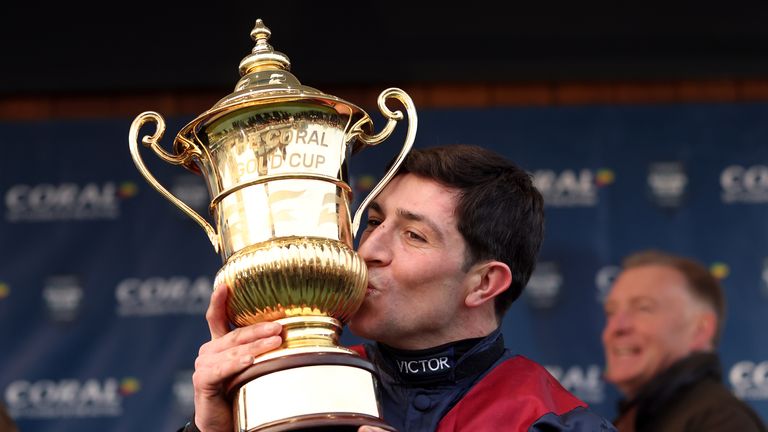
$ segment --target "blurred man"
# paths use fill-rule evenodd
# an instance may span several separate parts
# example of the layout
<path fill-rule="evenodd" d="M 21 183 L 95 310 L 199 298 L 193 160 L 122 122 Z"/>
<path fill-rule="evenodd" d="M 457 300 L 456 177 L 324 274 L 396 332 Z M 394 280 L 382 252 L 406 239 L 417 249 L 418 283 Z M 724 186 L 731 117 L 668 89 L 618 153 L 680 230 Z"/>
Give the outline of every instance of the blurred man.
<path fill-rule="evenodd" d="M 17 428 L 13 420 L 8 413 L 5 408 L 1 403 L 0 405 L 0 432 L 17 432 Z"/>
<path fill-rule="evenodd" d="M 737 398 L 722 384 L 719 360 L 715 351 L 721 331 L 725 307 L 724 295 L 718 282 L 706 268 L 693 260 L 656 251 L 644 251 L 629 256 L 605 301 L 606 324 L 602 334 L 606 363 L 605 379 L 619 388 L 625 399 L 621 402 L 619 416 L 614 422 L 620 432 L 639 431 L 668 432 L 701 431 L 766 431 L 765 426 L 755 412 Z"/>
<path fill-rule="evenodd" d="M 368 267 L 369 284 L 364 303 L 349 325 L 354 334 L 375 342 L 357 349 L 379 370 L 383 419 L 400 432 L 615 431 L 610 423 L 587 409 L 586 404 L 569 393 L 541 366 L 505 348 L 499 324 L 510 305 L 519 297 L 533 270 L 543 235 L 543 200 L 527 173 L 493 152 L 474 146 L 451 146 L 411 151 L 397 174 L 369 207 L 367 224 L 358 251 Z M 232 428 L 232 409 L 224 391 L 227 380 L 250 366 L 254 357 L 281 344 L 279 324 L 263 323 L 230 331 L 224 310 L 227 290 L 215 290 L 207 316 L 213 339 L 201 347 L 193 379 L 195 394 L 195 422 L 202 432 L 230 432 Z M 434 368 L 415 367 L 426 364 L 441 365 Z"/>

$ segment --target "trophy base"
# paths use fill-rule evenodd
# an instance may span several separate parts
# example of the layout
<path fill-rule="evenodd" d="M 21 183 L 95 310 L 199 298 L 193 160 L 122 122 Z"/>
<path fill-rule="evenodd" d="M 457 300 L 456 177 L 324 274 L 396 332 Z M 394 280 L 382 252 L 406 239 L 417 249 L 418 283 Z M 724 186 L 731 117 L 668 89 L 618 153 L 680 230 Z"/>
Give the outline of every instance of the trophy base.
<path fill-rule="evenodd" d="M 238 431 L 249 432 L 257 431 L 264 432 L 357 432 L 360 426 L 375 426 L 391 432 L 396 432 L 396 430 L 382 421 L 379 417 L 374 417 L 348 414 L 350 415 L 320 416 L 313 416 L 309 415 L 300 417 L 293 418 L 289 421 L 271 425 L 267 424 L 257 428 L 251 429 L 237 429 Z"/>
<path fill-rule="evenodd" d="M 389 431 L 395 430 L 382 420 L 376 389 L 377 376 L 372 364 L 354 354 L 322 351 L 287 355 L 258 362 L 234 378 L 229 391 L 234 395 L 233 408 L 237 432 L 329 431 L 355 431 L 362 425 L 376 426 Z"/>

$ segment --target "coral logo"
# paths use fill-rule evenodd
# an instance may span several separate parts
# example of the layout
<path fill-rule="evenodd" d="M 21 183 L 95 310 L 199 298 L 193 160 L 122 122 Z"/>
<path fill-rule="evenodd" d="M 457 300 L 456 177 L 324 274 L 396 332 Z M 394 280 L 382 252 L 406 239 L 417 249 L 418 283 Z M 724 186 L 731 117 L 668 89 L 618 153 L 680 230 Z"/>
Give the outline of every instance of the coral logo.
<path fill-rule="evenodd" d="M 764 165 L 755 165 L 747 167 L 736 165 L 731 165 L 724 169 L 720 177 L 720 181 L 722 189 L 721 195 L 721 199 L 725 204 L 740 203 L 764 203 L 768 202 L 768 166 Z"/>
<path fill-rule="evenodd" d="M 121 393 L 120 381 L 116 378 L 104 379 L 64 379 L 56 380 L 42 379 L 37 381 L 19 380 L 11 382 L 4 391 L 4 399 L 11 416 L 15 418 L 54 418 L 77 417 L 115 417 L 122 414 L 122 406 L 123 396 L 127 393 Z"/>
<path fill-rule="evenodd" d="M 73 275 L 57 275 L 47 278 L 42 294 L 50 316 L 53 321 L 64 322 L 74 321 L 79 315 L 84 290 L 78 277 Z"/>
<path fill-rule="evenodd" d="M 757 363 L 746 360 L 735 363 L 730 370 L 728 376 L 730 384 L 735 395 L 740 398 L 748 400 L 768 400 L 768 361 L 764 361 Z"/>
<path fill-rule="evenodd" d="M 595 206 L 598 201 L 598 188 L 607 186 L 615 181 L 615 173 L 611 170 L 604 167 L 596 171 L 588 169 L 575 170 L 567 169 L 560 172 L 546 169 L 538 170 L 534 173 L 534 184 L 544 197 L 545 205 L 556 207 L 584 207 Z"/>
<path fill-rule="evenodd" d="M 588 403 L 598 404 L 603 402 L 605 398 L 605 384 L 601 378 L 601 366 L 594 364 L 590 365 L 584 366 L 575 365 L 565 368 L 561 366 L 554 365 L 545 366 L 548 371 L 559 381 L 562 386 L 574 394 L 575 396 Z"/>
<path fill-rule="evenodd" d="M 128 278 L 120 282 L 117 286 L 115 292 L 117 303 L 117 313 L 121 316 L 141 316 L 179 314 L 204 314 L 207 308 L 212 291 L 212 283 L 209 277 L 201 276 L 194 279 L 184 276 L 167 277 L 151 277 L 146 279 L 134 278 Z"/>
<path fill-rule="evenodd" d="M 131 183 L 124 183 L 119 187 L 113 182 L 98 183 L 93 182 L 84 184 L 71 183 L 51 184 L 46 183 L 34 185 L 24 184 L 17 184 L 12 186 L 5 192 L 4 199 L 6 220 L 12 222 L 29 222 L 46 221 L 116 219 L 119 215 L 119 198 L 127 198 L 136 195 L 136 187 Z"/>
<path fill-rule="evenodd" d="M 204 182 L 198 176 L 192 175 L 179 176 L 174 179 L 170 188 L 170 192 L 179 199 L 200 214 L 208 214 L 210 201 L 209 194 Z M 188 218 L 185 214 L 181 212 L 177 212 L 180 218 Z"/>
<path fill-rule="evenodd" d="M 650 165 L 647 180 L 648 186 L 653 200 L 659 207 L 668 208 L 677 208 L 681 206 L 684 198 L 686 187 L 688 183 L 688 177 L 681 162 L 657 162 Z"/>
<path fill-rule="evenodd" d="M 526 297 L 531 305 L 536 308 L 550 308 L 556 303 L 560 293 L 563 280 L 563 278 L 557 262 L 538 262 L 536 268 L 529 281 L 524 292 Z"/>
<path fill-rule="evenodd" d="M 599 303 L 603 303 L 621 269 L 619 266 L 613 265 L 609 265 L 599 268 L 595 276 L 596 294 L 596 299 Z"/>
<path fill-rule="evenodd" d="M 763 262 L 763 267 L 761 275 L 762 281 L 762 292 L 765 297 L 768 298 L 768 258 L 765 258 Z M 2 298 L 2 283 L 0 283 L 0 298 Z"/>
<path fill-rule="evenodd" d="M 186 414 L 192 412 L 194 408 L 194 392 L 192 380 L 193 371 L 189 370 L 183 370 L 176 373 L 172 389 L 174 397 L 175 407 L 181 412 Z"/>

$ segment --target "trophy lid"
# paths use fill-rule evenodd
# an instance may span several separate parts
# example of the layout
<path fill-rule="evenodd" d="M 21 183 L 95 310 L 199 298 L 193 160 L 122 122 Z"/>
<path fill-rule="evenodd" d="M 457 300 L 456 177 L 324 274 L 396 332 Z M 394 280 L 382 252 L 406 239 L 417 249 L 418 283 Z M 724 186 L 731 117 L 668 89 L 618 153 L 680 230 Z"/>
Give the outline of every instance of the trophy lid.
<path fill-rule="evenodd" d="M 302 85 L 290 71 L 290 61 L 286 55 L 273 49 L 267 41 L 271 35 L 271 31 L 266 27 L 261 19 L 257 19 L 255 25 L 250 34 L 255 43 L 252 52 L 241 61 L 239 67 L 241 78 L 237 83 L 234 92 L 221 99 L 211 108 L 183 127 L 177 136 L 192 138 L 204 127 L 224 115 L 233 111 L 253 106 L 279 102 L 300 101 L 307 103 L 315 103 L 332 108 L 341 114 L 349 116 L 353 123 L 368 116 L 362 109 L 339 98 L 324 93 L 314 88 Z M 180 154 L 185 143 L 177 137 L 174 146 L 175 153 Z M 194 171 L 200 171 L 189 162 L 186 167 Z"/>

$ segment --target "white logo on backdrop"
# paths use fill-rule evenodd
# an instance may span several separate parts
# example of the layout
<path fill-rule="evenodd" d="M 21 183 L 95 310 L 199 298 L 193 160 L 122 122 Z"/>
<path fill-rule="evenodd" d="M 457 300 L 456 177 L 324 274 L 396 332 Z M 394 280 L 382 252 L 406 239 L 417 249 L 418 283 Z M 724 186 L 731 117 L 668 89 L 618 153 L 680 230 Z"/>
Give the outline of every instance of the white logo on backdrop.
<path fill-rule="evenodd" d="M 544 199 L 545 205 L 556 207 L 578 207 L 595 206 L 598 201 L 597 188 L 593 171 L 588 169 L 575 170 L 567 169 L 558 173 L 553 170 L 544 169 L 535 171 L 534 176 L 534 182 L 536 187 L 541 193 Z"/>
<path fill-rule="evenodd" d="M 604 302 L 605 298 L 608 294 L 616 278 L 622 269 L 618 266 L 614 265 L 609 265 L 599 268 L 595 276 L 596 294 L 596 300 L 600 303 Z"/>
<path fill-rule="evenodd" d="M 63 322 L 74 321 L 79 315 L 83 297 L 83 289 L 79 278 L 74 275 L 55 275 L 47 278 L 42 292 L 45 303 L 49 311 L 51 318 L 55 321 Z"/>
<path fill-rule="evenodd" d="M 571 392 L 577 397 L 588 403 L 599 404 L 603 402 L 605 398 L 605 384 L 601 377 L 601 367 L 595 364 L 584 366 L 574 365 L 567 367 L 555 365 L 549 365 L 545 367 L 560 383 L 565 388 Z"/>
<path fill-rule="evenodd" d="M 204 314 L 208 306 L 213 285 L 209 277 L 205 276 L 194 278 L 183 276 L 170 277 L 128 278 L 121 281 L 116 287 L 115 292 L 117 303 L 117 313 L 121 316 L 142 316 L 176 314 Z"/>
<path fill-rule="evenodd" d="M 556 262 L 539 262 L 526 287 L 524 293 L 531 306 L 538 308 L 548 308 L 554 306 L 559 296 L 563 282 L 563 277 Z"/>
<path fill-rule="evenodd" d="M 768 202 L 768 166 L 764 165 L 753 165 L 748 167 L 737 165 L 731 165 L 724 169 L 720 177 L 720 181 L 722 189 L 721 198 L 723 202 L 727 204 L 738 203 L 764 203 Z"/>
<path fill-rule="evenodd" d="M 755 361 L 744 360 L 734 364 L 729 371 L 728 378 L 733 391 L 737 397 L 748 400 L 764 400 L 768 399 L 768 361 L 754 362 Z"/>
<path fill-rule="evenodd" d="M 5 193 L 4 199 L 6 220 L 13 222 L 32 221 L 75 220 L 116 219 L 119 215 L 119 210 L 116 184 L 112 182 L 100 184 L 91 182 L 82 185 L 73 183 L 28 185 L 24 184 L 17 184 L 10 187 Z"/>
<path fill-rule="evenodd" d="M 681 162 L 657 162 L 650 165 L 647 180 L 654 201 L 659 207 L 675 208 L 681 206 L 688 181 L 688 177 Z"/>
<path fill-rule="evenodd" d="M 122 415 L 122 397 L 119 391 L 119 384 L 117 378 L 108 378 L 103 380 L 91 379 L 84 380 L 72 379 L 49 380 L 43 379 L 37 381 L 17 380 L 9 383 L 4 392 L 4 398 L 10 414 L 14 418 L 93 417 L 112 417 Z"/>

